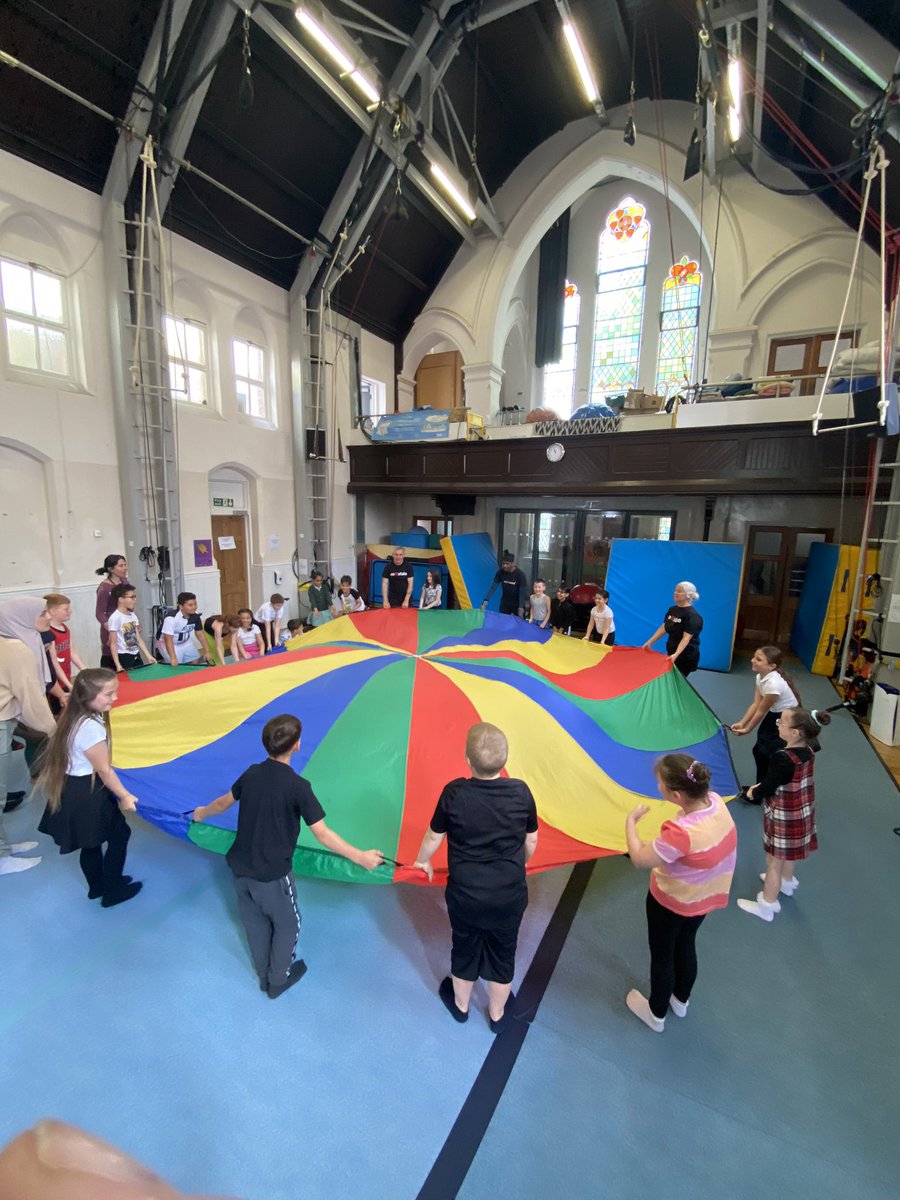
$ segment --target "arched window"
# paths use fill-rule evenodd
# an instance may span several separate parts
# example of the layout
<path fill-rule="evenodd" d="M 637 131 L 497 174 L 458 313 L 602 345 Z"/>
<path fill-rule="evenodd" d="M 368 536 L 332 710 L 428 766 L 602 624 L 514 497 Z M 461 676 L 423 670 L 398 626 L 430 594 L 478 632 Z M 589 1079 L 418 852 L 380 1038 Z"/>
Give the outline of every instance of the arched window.
<path fill-rule="evenodd" d="M 691 382 L 694 369 L 702 283 L 702 275 L 696 262 L 684 256 L 673 265 L 663 285 L 660 318 L 660 331 L 655 390 L 657 394 L 666 395 L 674 393 Z"/>
<path fill-rule="evenodd" d="M 573 411 L 577 352 L 577 339 L 581 299 L 576 286 L 566 279 L 564 294 L 562 345 L 562 353 L 560 361 L 544 366 L 543 395 L 543 404 L 556 411 L 562 419 L 568 418 Z"/>
<path fill-rule="evenodd" d="M 591 402 L 602 403 L 609 395 L 616 395 L 636 386 L 638 377 L 646 276 L 650 239 L 650 224 L 646 218 L 644 206 L 627 195 L 608 215 L 599 243 L 594 342 L 591 381 Z"/>

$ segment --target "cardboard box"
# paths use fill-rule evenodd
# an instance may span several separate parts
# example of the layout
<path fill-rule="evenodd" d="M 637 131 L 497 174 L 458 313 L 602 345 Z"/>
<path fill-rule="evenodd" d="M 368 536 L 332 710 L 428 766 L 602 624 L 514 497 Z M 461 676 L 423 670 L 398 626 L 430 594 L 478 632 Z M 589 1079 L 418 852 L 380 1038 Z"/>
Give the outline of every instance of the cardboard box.
<path fill-rule="evenodd" d="M 661 396 L 647 393 L 642 389 L 630 389 L 626 394 L 624 406 L 625 411 L 639 412 L 658 411 L 663 408 L 666 399 Z"/>
<path fill-rule="evenodd" d="M 466 422 L 468 410 L 464 404 L 463 406 L 452 407 L 449 411 L 449 421 L 452 423 L 461 423 Z"/>

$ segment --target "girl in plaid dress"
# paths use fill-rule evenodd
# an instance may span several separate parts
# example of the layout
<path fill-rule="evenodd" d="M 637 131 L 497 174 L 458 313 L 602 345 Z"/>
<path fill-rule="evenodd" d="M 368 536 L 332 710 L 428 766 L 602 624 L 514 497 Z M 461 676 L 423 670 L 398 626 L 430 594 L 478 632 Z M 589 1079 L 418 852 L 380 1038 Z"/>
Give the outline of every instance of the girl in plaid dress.
<path fill-rule="evenodd" d="M 773 754 L 764 780 L 748 790 L 748 798 L 763 800 L 763 839 L 766 856 L 766 869 L 762 876 L 764 887 L 754 900 L 738 899 L 740 909 L 770 923 L 780 910 L 779 893 L 792 897 L 800 883 L 794 876 L 794 863 L 807 857 L 817 847 L 813 758 L 813 746 L 823 726 L 830 722 L 829 713 L 793 708 L 782 712 L 778 718 L 778 730 L 786 748 Z"/>

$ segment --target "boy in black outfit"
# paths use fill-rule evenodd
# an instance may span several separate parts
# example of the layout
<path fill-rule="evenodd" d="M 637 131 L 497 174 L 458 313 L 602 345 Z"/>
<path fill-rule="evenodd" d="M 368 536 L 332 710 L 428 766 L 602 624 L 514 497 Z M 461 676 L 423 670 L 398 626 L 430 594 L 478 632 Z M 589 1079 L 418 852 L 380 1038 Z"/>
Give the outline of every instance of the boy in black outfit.
<path fill-rule="evenodd" d="M 487 981 L 491 1030 L 497 1034 L 510 1026 L 514 999 L 511 993 L 518 932 L 528 901 L 525 867 L 537 847 L 538 820 L 534 798 L 524 781 L 499 776 L 508 758 L 507 738 L 497 726 L 480 722 L 469 729 L 466 740 L 466 759 L 473 777 L 454 780 L 443 789 L 414 865 L 433 879 L 431 858 L 447 835 L 449 876 L 445 893 L 452 932 L 451 975 L 440 982 L 439 997 L 457 1022 L 466 1022 L 472 989 L 479 976 Z"/>
<path fill-rule="evenodd" d="M 320 844 L 369 871 L 383 864 L 383 854 L 374 848 L 363 852 L 349 844 L 325 824 L 325 814 L 308 781 L 290 769 L 291 756 L 300 749 L 301 720 L 289 714 L 271 718 L 264 727 L 262 741 L 269 757 L 245 771 L 226 795 L 194 810 L 193 819 L 198 822 L 223 812 L 240 800 L 236 838 L 226 857 L 234 876 L 239 914 L 244 925 L 261 988 L 274 1000 L 299 980 L 307 970 L 304 960 L 293 961 L 300 928 L 300 916 L 291 864 L 303 818 Z"/>
<path fill-rule="evenodd" d="M 568 634 L 577 620 L 577 611 L 569 599 L 570 591 L 566 584 L 562 583 L 557 587 L 556 596 L 551 602 L 550 626 L 554 631 Z"/>

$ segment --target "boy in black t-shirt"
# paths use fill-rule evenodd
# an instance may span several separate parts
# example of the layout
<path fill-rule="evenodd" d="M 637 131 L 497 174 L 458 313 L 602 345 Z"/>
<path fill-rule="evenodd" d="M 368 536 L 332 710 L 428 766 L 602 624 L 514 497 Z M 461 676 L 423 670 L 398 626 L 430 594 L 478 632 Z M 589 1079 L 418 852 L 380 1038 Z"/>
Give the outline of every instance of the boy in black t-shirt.
<path fill-rule="evenodd" d="M 577 619 L 577 612 L 570 600 L 570 591 L 566 584 L 562 583 L 557 587 L 556 596 L 551 602 L 550 626 L 554 631 L 568 634 Z"/>
<path fill-rule="evenodd" d="M 240 800 L 236 838 L 226 857 L 234 876 L 239 910 L 262 989 L 274 1000 L 300 979 L 307 970 L 304 960 L 293 960 L 301 925 L 291 866 L 303 818 L 320 844 L 369 871 L 383 864 L 383 854 L 377 849 L 362 851 L 352 846 L 325 825 L 325 814 L 309 783 L 290 768 L 290 757 L 300 749 L 301 720 L 291 715 L 275 716 L 265 724 L 262 740 L 269 759 L 248 768 L 224 796 L 194 810 L 193 818 L 196 822 L 221 813 Z"/>
<path fill-rule="evenodd" d="M 508 758 L 507 738 L 497 726 L 480 722 L 469 729 L 466 741 L 466 759 L 473 777 L 455 780 L 444 787 L 414 865 L 433 879 L 431 859 L 446 835 L 448 842 L 448 881 L 445 893 L 452 931 L 451 974 L 441 982 L 438 995 L 456 1021 L 466 1022 L 472 989 L 479 976 L 487 981 L 490 1027 L 496 1034 L 509 1026 L 515 997 L 511 994 L 518 930 L 528 902 L 525 866 L 537 847 L 538 820 L 534 798 L 524 781 L 499 776 Z"/>

